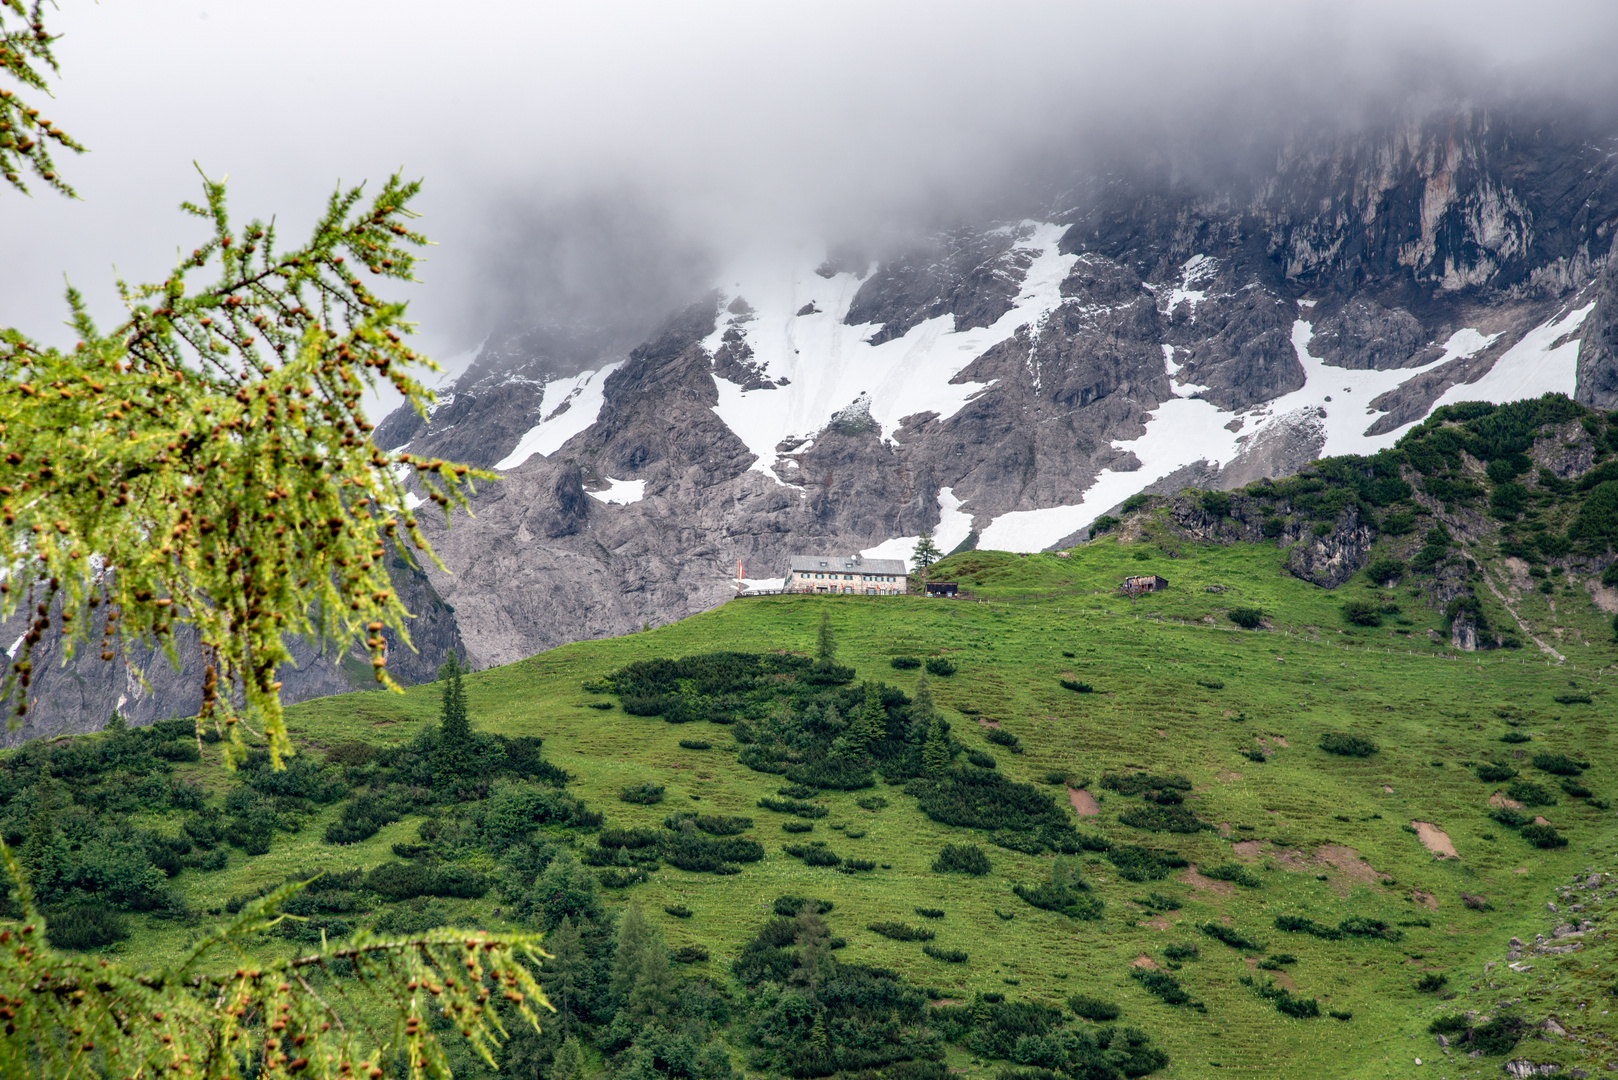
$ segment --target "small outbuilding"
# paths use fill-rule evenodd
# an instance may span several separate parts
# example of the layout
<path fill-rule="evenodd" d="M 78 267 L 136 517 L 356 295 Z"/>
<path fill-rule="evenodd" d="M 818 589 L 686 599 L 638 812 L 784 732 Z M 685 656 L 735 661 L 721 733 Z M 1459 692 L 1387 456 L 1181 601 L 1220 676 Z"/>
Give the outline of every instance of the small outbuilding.
<path fill-rule="evenodd" d="M 1142 575 L 1127 577 L 1120 587 L 1118 591 L 1133 595 L 1142 593 L 1162 591 L 1169 584 L 1167 580 L 1157 575 Z"/>
<path fill-rule="evenodd" d="M 931 581 L 926 583 L 925 590 L 925 595 L 929 597 L 955 597 L 958 592 L 958 583 L 949 581 Z"/>

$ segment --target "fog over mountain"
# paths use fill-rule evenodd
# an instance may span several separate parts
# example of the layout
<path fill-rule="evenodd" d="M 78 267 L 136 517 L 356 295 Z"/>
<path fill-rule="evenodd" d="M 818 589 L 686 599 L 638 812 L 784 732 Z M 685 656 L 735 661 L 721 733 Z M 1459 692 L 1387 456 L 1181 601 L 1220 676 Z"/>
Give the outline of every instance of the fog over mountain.
<path fill-rule="evenodd" d="M 450 648 L 483 666 L 688 615 L 730 597 L 738 559 L 756 588 L 769 586 L 792 551 L 904 556 L 924 530 L 944 546 L 1034 550 L 1083 541 L 1092 522 L 1135 492 L 1236 486 L 1297 471 L 1316 457 L 1381 450 L 1440 404 L 1566 393 L 1603 408 L 1618 406 L 1618 92 L 1600 52 L 1618 27 L 1611 5 L 1401 4 L 821 4 L 784 9 L 722 4 L 593 6 L 284 4 L 268 8 L 110 2 L 64 9 L 56 122 L 95 150 L 65 167 L 84 201 L 0 199 L 8 258 L 0 262 L 0 321 L 52 337 L 64 271 L 110 320 L 110 272 L 155 277 L 194 227 L 169 208 L 196 190 L 190 164 L 231 177 L 237 214 L 274 214 L 295 234 L 337 180 L 424 175 L 423 229 L 437 241 L 411 301 L 428 348 L 452 363 L 430 418 L 378 401 L 377 443 L 490 467 L 502 475 L 436 543 L 452 572 L 397 570 L 419 625 L 419 678 Z M 29 733 L 98 726 L 115 706 L 141 721 L 191 708 L 156 668 L 148 688 L 88 665 L 41 680 Z M 283 681 L 293 698 L 347 688 L 342 656 L 309 654 Z M 1328 588 L 1355 556 L 1346 542 L 1316 576 Z"/>

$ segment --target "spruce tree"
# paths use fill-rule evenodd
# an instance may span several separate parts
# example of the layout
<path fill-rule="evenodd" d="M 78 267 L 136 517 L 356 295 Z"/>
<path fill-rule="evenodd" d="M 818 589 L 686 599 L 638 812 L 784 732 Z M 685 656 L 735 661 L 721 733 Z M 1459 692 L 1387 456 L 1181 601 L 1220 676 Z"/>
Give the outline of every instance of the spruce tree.
<path fill-rule="evenodd" d="M 867 753 L 871 746 L 886 737 L 886 713 L 881 702 L 879 686 L 875 681 L 867 681 L 864 686 L 864 702 L 851 727 L 850 734 L 851 747 L 855 753 Z"/>
<path fill-rule="evenodd" d="M 467 715 L 461 667 L 456 656 L 452 650 L 439 670 L 439 680 L 442 684 L 439 741 L 435 756 L 435 774 L 440 778 L 453 780 L 467 776 L 472 768 L 472 736 Z"/>
<path fill-rule="evenodd" d="M 581 934 L 571 916 L 565 916 L 546 940 L 546 946 L 552 957 L 545 962 L 541 972 L 541 983 L 558 1011 L 564 1032 L 569 1031 L 576 1013 L 584 998 L 588 983 L 588 959 Z"/>
<path fill-rule="evenodd" d="M 816 668 L 827 669 L 835 665 L 836 651 L 836 645 L 830 619 L 829 611 L 822 610 L 817 639 Z"/>
<path fill-rule="evenodd" d="M 917 746 L 924 745 L 934 722 L 938 715 L 927 678 L 923 673 L 918 679 L 912 699 L 911 719 L 907 732 L 907 742 Z"/>
<path fill-rule="evenodd" d="M 930 776 L 938 776 L 948 769 L 951 757 L 948 737 L 944 731 L 941 718 L 934 716 L 922 753 L 922 763 L 923 771 Z"/>
<path fill-rule="evenodd" d="M 651 930 L 638 901 L 631 901 L 620 924 L 609 986 L 609 994 L 614 1005 L 621 1008 L 627 1004 L 635 986 L 644 947 L 651 938 Z"/>
<path fill-rule="evenodd" d="M 584 1057 L 577 1037 L 569 1034 L 555 1053 L 548 1080 L 584 1080 Z"/>
<path fill-rule="evenodd" d="M 657 928 L 648 922 L 638 902 L 632 902 L 626 911 L 619 932 L 610 985 L 611 998 L 626 1020 L 638 1025 L 659 1022 L 668 1016 L 675 1002 L 678 979 L 670 966 L 666 947 Z"/>
<path fill-rule="evenodd" d="M 924 580 L 930 567 L 941 558 L 942 554 L 934 542 L 930 532 L 924 530 L 919 537 L 912 557 Z"/>

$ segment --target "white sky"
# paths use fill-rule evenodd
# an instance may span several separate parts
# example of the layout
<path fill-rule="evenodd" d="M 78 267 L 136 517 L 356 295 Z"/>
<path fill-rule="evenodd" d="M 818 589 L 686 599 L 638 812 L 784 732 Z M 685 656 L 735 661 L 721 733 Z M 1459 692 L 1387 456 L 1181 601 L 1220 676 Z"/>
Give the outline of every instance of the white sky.
<path fill-rule="evenodd" d="M 1099 131 L 1116 136 L 1219 119 L 1237 133 L 1304 104 L 1355 101 L 1406 71 L 1444 69 L 1496 82 L 1500 67 L 1579 90 L 1584 59 L 1568 50 L 1611 43 L 1618 5 L 1571 0 L 1526 6 L 1490 0 L 1321 0 L 996 2 L 535 2 L 382 0 L 59 0 L 61 76 L 45 113 L 94 151 L 60 164 L 84 201 L 0 193 L 0 323 L 59 341 L 63 275 L 82 287 L 108 319 L 113 264 L 133 278 L 162 276 L 177 247 L 192 248 L 199 232 L 173 208 L 198 190 L 191 162 L 230 179 L 239 217 L 275 214 L 292 234 L 304 227 L 336 180 L 382 179 L 394 167 L 427 179 L 424 229 L 438 241 L 413 302 L 429 347 L 444 355 L 475 340 L 480 267 L 512 239 L 511 210 L 610 191 L 651 203 L 675 232 L 702 236 L 720 250 L 771 230 L 810 231 L 888 220 L 928 198 L 961 198 L 1004 182 L 1019 154 L 1037 149 L 1063 157 Z"/>

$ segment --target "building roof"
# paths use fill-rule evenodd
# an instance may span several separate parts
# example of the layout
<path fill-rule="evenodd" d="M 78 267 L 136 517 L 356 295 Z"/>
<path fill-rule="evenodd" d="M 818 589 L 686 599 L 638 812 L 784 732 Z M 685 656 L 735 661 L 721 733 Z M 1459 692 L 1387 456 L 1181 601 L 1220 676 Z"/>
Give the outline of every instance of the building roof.
<path fill-rule="evenodd" d="M 905 576 L 907 572 L 904 560 L 894 559 L 866 559 L 858 555 L 792 555 L 789 561 L 789 571 L 793 573 L 809 573 L 823 571 L 852 572 L 864 574 Z"/>

